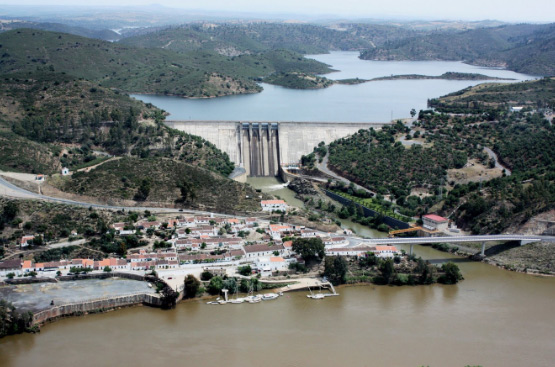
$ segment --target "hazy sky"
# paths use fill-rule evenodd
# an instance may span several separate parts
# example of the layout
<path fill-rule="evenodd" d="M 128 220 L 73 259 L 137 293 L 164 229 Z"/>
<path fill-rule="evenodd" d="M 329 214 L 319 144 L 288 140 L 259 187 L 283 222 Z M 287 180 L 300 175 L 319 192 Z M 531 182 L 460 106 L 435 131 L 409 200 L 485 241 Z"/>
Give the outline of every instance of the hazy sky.
<path fill-rule="evenodd" d="M 0 0 L 0 5 L 45 5 L 49 4 L 62 5 L 104 6 L 129 5 L 147 5 L 155 3 L 167 6 L 201 10 L 261 13 L 288 13 L 330 15 L 356 17 L 373 17 L 439 19 L 454 19 L 473 20 L 494 19 L 506 21 L 529 21 L 548 22 L 555 21 L 555 0 L 466 0 L 462 1 L 444 0 L 294 0 L 142 0 L 97 0 L 93 1 L 75 0 Z"/>

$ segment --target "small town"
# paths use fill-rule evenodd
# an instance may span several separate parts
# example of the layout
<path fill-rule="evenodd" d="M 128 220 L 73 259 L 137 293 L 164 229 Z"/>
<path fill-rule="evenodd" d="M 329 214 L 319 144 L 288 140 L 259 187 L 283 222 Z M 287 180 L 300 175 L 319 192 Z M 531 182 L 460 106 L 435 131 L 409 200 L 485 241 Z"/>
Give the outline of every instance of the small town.
<path fill-rule="evenodd" d="M 186 275 L 192 274 L 198 277 L 204 271 L 213 271 L 230 275 L 235 275 L 237 267 L 249 265 L 255 275 L 266 278 L 286 275 L 299 264 L 304 264 L 304 259 L 292 249 L 295 238 L 307 239 L 314 238 L 320 239 L 324 246 L 326 256 L 343 256 L 360 257 L 372 252 L 378 258 L 392 258 L 400 253 L 395 246 L 367 246 L 362 239 L 340 233 L 327 233 L 297 225 L 270 222 L 253 218 L 246 218 L 191 216 L 161 216 L 157 218 L 146 218 L 133 223 L 118 222 L 111 225 L 110 232 L 116 236 L 138 236 L 145 239 L 140 248 L 131 249 L 124 257 L 111 257 L 100 259 L 65 259 L 49 262 L 37 262 L 21 259 L 8 260 L 0 263 L 0 276 L 7 278 L 34 276 L 45 277 L 53 277 L 63 275 L 71 275 L 75 272 L 103 272 L 114 271 L 141 274 L 154 270 L 164 279 L 174 285 L 182 284 Z M 284 200 L 268 200 L 261 202 L 262 210 L 272 212 L 288 210 Z M 32 245 L 37 236 L 33 235 L 21 236 L 19 247 L 24 249 Z M 76 240 L 79 235 L 73 231 L 72 235 Z"/>

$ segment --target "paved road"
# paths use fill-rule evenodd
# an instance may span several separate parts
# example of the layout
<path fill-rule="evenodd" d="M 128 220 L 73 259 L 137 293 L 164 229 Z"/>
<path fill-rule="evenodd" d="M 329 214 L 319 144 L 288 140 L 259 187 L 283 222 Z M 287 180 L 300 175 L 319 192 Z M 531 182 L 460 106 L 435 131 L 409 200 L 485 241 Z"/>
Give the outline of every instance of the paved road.
<path fill-rule="evenodd" d="M 76 201 L 67 199 L 52 197 L 31 192 L 12 184 L 0 176 L 0 192 L 3 196 L 27 199 L 37 199 L 71 205 L 74 205 L 88 208 L 89 207 L 101 209 L 136 211 L 143 211 L 147 210 L 154 213 L 186 213 L 198 215 L 204 215 L 208 216 L 212 214 L 217 214 L 218 216 L 229 217 L 236 217 L 238 216 L 220 214 L 203 211 L 184 209 L 183 210 L 172 208 L 148 207 L 141 207 L 115 206 Z"/>
<path fill-rule="evenodd" d="M 511 170 L 506 167 L 505 167 L 499 163 L 498 158 L 498 157 L 495 152 L 493 152 L 490 148 L 486 147 L 484 147 L 484 151 L 489 155 L 490 159 L 494 159 L 495 163 L 495 168 L 498 168 L 502 170 L 505 170 L 506 175 L 509 176 L 512 174 Z"/>
<path fill-rule="evenodd" d="M 348 179 L 338 175 L 330 169 L 328 167 L 328 155 L 330 154 L 325 154 L 327 155 L 323 158 L 321 164 L 319 161 L 317 164 L 317 168 L 322 172 L 330 176 L 339 181 L 343 182 L 347 185 L 349 185 L 353 183 L 355 188 L 357 189 L 361 189 L 365 191 L 374 195 L 376 195 L 376 193 L 349 180 Z"/>
<path fill-rule="evenodd" d="M 415 244 L 438 243 L 451 243 L 474 242 L 506 241 L 518 241 L 535 242 L 540 241 L 555 242 L 555 236 L 527 235 L 506 235 L 486 235 L 464 236 L 453 236 L 431 237 L 420 237 L 398 238 L 374 239 L 366 240 L 361 243 L 367 245 L 398 244 Z"/>

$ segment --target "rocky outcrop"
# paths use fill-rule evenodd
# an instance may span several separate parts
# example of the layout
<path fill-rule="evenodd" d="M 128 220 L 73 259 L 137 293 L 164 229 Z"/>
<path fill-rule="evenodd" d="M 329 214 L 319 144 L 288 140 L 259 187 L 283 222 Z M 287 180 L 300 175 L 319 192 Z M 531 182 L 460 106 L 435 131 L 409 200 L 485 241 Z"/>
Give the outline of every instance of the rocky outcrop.
<path fill-rule="evenodd" d="M 308 180 L 300 178 L 296 178 L 291 182 L 289 183 L 288 188 L 292 190 L 299 195 L 317 195 L 317 191 L 314 188 L 312 183 Z"/>

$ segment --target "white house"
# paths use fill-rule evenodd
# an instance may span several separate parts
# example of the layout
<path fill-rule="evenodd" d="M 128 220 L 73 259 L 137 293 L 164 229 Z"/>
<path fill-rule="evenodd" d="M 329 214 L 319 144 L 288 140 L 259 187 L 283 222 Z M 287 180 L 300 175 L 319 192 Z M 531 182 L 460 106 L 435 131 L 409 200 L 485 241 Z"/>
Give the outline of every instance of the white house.
<path fill-rule="evenodd" d="M 362 246 L 361 247 L 337 248 L 326 248 L 325 250 L 326 256 L 360 256 L 368 252 L 374 252 L 376 247 L 372 247 Z"/>
<path fill-rule="evenodd" d="M 34 236 L 23 236 L 20 241 L 20 247 L 26 247 L 30 245 L 34 239 Z"/>
<path fill-rule="evenodd" d="M 286 211 L 287 209 L 287 205 L 284 200 L 265 200 L 261 201 L 261 206 L 263 211 L 268 211 L 270 212 L 279 210 L 282 211 Z"/>
<path fill-rule="evenodd" d="M 399 253 L 396 247 L 395 246 L 383 245 L 378 245 L 373 252 L 375 253 L 377 257 L 385 258 L 389 258 L 393 257 Z"/>
<path fill-rule="evenodd" d="M 251 258 L 272 256 L 273 253 L 277 251 L 279 255 L 283 255 L 285 249 L 283 245 L 278 245 L 270 246 L 266 244 L 259 244 L 257 245 L 244 246 L 244 250 L 247 258 Z"/>
<path fill-rule="evenodd" d="M 255 268 L 260 271 L 262 276 L 269 276 L 275 271 L 284 271 L 288 269 L 288 263 L 281 257 L 259 257 L 255 262 Z"/>
<path fill-rule="evenodd" d="M 70 174 L 70 172 L 68 168 L 67 167 L 63 167 L 61 172 L 63 176 L 66 176 Z"/>
<path fill-rule="evenodd" d="M 448 224 L 448 219 L 435 214 L 427 214 L 422 217 L 424 229 L 425 228 L 429 230 L 434 230 L 443 231 L 447 230 Z"/>

